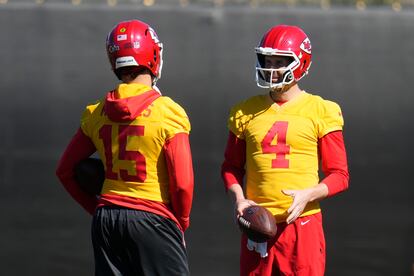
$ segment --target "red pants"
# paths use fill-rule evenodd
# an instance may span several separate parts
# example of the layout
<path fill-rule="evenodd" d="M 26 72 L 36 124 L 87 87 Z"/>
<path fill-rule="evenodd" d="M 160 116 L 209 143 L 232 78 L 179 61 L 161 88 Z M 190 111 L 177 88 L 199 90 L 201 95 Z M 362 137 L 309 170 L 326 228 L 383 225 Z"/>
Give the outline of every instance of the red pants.
<path fill-rule="evenodd" d="M 242 235 L 241 245 L 240 268 L 240 276 L 274 276 L 278 275 L 307 276 L 320 276 L 324 275 L 325 267 L 325 242 L 322 223 L 322 216 L 320 212 L 316 214 L 299 218 L 291 224 L 281 223 L 276 224 L 278 227 L 275 239 L 268 241 L 268 257 L 262 259 L 259 253 L 247 249 L 247 237 Z"/>

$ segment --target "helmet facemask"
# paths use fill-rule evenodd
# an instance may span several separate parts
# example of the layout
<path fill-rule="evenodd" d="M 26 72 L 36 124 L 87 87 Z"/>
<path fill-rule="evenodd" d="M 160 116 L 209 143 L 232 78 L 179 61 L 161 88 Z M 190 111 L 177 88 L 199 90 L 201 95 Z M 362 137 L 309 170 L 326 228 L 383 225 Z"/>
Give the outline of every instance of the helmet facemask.
<path fill-rule="evenodd" d="M 153 77 L 153 85 L 156 85 L 156 82 L 161 78 L 161 74 L 163 66 L 163 49 L 164 51 L 163 44 L 160 42 L 158 42 L 157 45 L 159 48 L 159 64 L 158 75 Z M 154 52 L 154 56 L 156 56 L 155 51 Z M 156 58 L 155 59 L 156 61 Z"/>
<path fill-rule="evenodd" d="M 283 88 L 292 84 L 295 80 L 293 71 L 298 67 L 300 63 L 299 60 L 294 53 L 290 52 L 279 52 L 275 49 L 263 48 L 259 47 L 255 49 L 257 54 L 256 75 L 256 81 L 258 86 L 262 88 L 267 88 L 274 89 L 283 90 Z M 289 57 L 292 61 L 288 65 L 284 67 L 274 68 L 267 68 L 265 64 L 265 56 L 278 56 Z M 277 79 L 275 81 L 275 74 L 277 75 Z"/>
<path fill-rule="evenodd" d="M 282 87 L 290 84 L 293 83 L 294 79 L 292 70 L 286 67 L 276 69 L 256 67 L 256 78 L 258 86 L 264 88 L 282 88 Z M 277 73 L 277 80 L 274 81 L 274 77 Z"/>

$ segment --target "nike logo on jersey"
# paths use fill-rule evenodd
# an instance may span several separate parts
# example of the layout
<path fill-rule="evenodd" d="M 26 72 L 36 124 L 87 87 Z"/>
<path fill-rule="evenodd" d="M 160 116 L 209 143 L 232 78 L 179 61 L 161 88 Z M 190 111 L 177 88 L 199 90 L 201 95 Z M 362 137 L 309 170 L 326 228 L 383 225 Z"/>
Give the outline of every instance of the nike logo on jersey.
<path fill-rule="evenodd" d="M 305 221 L 301 221 L 301 226 L 302 226 L 310 222 L 310 219 L 309 219 Z"/>

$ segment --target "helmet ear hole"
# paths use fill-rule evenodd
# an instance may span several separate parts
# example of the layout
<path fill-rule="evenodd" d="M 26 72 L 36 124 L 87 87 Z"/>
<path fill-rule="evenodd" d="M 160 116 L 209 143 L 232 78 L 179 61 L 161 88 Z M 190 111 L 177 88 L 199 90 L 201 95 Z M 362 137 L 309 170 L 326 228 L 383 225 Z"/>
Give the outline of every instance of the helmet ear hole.
<path fill-rule="evenodd" d="M 306 58 L 303 62 L 302 66 L 301 67 L 302 71 L 306 66 L 307 61 Z"/>

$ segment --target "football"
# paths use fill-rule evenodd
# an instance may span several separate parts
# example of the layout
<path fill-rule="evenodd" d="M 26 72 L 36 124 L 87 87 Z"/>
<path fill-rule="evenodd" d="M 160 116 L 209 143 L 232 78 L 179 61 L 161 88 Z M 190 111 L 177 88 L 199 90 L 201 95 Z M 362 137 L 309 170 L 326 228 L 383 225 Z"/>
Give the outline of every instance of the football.
<path fill-rule="evenodd" d="M 258 205 L 254 205 L 248 207 L 243 210 L 243 215 L 238 218 L 238 223 L 240 228 L 247 236 L 251 240 L 255 242 L 264 242 L 276 236 L 277 229 L 276 220 L 269 210 L 264 207 Z"/>
<path fill-rule="evenodd" d="M 87 158 L 77 163 L 74 169 L 74 173 L 75 179 L 83 191 L 91 195 L 99 195 L 101 191 L 105 177 L 105 172 L 103 164 L 101 160 L 96 158 Z"/>

